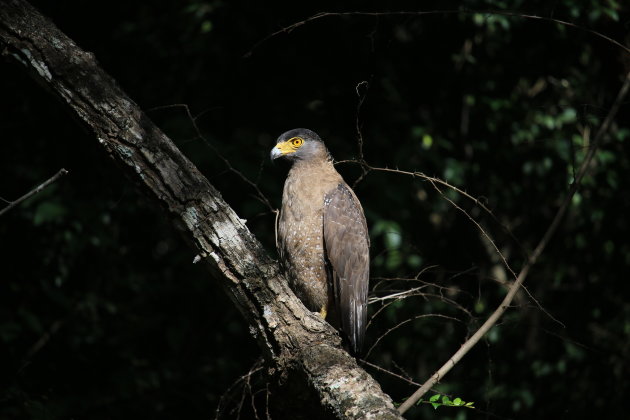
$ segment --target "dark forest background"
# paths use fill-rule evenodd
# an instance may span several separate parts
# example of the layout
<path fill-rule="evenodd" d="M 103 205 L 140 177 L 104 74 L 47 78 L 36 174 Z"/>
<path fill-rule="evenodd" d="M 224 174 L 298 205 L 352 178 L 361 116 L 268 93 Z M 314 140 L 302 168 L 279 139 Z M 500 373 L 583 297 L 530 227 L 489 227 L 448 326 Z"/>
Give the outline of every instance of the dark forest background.
<path fill-rule="evenodd" d="M 377 343 L 367 361 L 422 383 L 473 333 L 502 299 L 510 275 L 476 226 L 444 197 L 453 200 L 485 228 L 516 271 L 541 238 L 567 192 L 574 175 L 630 68 L 630 55 L 600 36 L 554 22 L 478 12 L 325 17 L 264 40 L 268 35 L 321 11 L 507 10 L 568 21 L 629 44 L 630 8 L 617 0 L 410 2 L 304 2 L 280 3 L 217 0 L 97 2 L 63 0 L 32 2 L 83 48 L 94 53 L 101 65 L 204 173 L 274 255 L 274 215 L 259 194 L 278 208 L 286 166 L 269 164 L 269 152 L 279 134 L 294 127 L 310 127 L 324 138 L 341 172 L 363 202 L 372 238 L 372 288 L 374 297 L 418 287 L 417 294 L 382 309 L 368 329 L 367 348 Z M 260 352 L 237 311 L 204 270 L 192 264 L 194 255 L 159 210 L 148 205 L 83 128 L 15 63 L 0 62 L 0 198 L 13 200 L 64 167 L 71 173 L 0 218 L 0 419 L 41 419 L 212 418 L 222 397 L 221 418 L 235 418 L 244 392 L 241 418 L 255 418 L 254 405 L 264 419 L 265 379 L 260 374 L 225 391 L 257 361 Z M 532 272 L 523 291 L 497 327 L 436 387 L 440 392 L 474 402 L 476 409 L 418 406 L 406 414 L 411 419 L 624 418 L 630 387 L 630 222 L 630 106 L 624 102 L 560 228 Z M 461 195 L 412 176 L 379 172 L 362 175 L 361 165 L 347 161 L 359 158 L 357 120 L 362 133 L 364 158 L 371 166 L 416 171 L 441 178 L 482 200 L 501 224 Z M 401 403 L 417 387 L 367 366 L 394 400 Z M 371 314 L 384 307 L 379 301 L 371 306 Z"/>

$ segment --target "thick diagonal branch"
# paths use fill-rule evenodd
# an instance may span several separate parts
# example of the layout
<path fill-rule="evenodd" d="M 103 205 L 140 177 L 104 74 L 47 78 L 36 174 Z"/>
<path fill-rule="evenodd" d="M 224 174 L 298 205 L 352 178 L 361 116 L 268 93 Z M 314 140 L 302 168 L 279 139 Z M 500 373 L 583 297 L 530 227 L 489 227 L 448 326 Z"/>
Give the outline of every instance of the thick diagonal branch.
<path fill-rule="evenodd" d="M 223 200 L 220 194 L 195 167 L 98 65 L 94 55 L 81 49 L 24 0 L 0 0 L 0 50 L 3 55 L 20 63 L 45 87 L 79 118 L 103 148 L 119 165 L 126 174 L 181 230 L 186 240 L 209 268 L 243 315 L 259 344 L 268 363 L 280 373 L 278 381 L 290 381 L 308 389 L 321 409 L 317 413 L 296 411 L 292 418 L 370 418 L 389 419 L 400 418 L 388 396 L 382 392 L 378 384 L 345 352 L 339 348 L 340 338 L 330 326 L 304 308 L 290 290 L 278 267 L 236 214 Z"/>

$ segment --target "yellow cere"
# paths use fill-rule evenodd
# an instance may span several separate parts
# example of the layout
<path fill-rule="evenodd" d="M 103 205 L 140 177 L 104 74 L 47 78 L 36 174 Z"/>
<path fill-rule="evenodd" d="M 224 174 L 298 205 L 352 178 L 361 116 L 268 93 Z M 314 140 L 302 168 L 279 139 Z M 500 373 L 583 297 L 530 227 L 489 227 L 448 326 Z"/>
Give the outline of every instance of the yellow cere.
<path fill-rule="evenodd" d="M 293 137 L 285 142 L 277 144 L 276 148 L 281 151 L 283 155 L 294 153 L 297 149 L 303 145 L 304 140 L 299 137 Z"/>

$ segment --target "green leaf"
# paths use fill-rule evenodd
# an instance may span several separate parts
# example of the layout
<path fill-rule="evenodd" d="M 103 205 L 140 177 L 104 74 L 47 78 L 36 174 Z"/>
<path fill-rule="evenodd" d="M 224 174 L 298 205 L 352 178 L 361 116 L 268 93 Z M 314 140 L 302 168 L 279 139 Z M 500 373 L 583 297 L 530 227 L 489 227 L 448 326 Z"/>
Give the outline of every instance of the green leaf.
<path fill-rule="evenodd" d="M 615 10 L 611 8 L 606 8 L 605 10 L 604 8 L 604 13 L 614 20 L 615 21 L 619 21 L 619 16 L 616 10 Z"/>
<path fill-rule="evenodd" d="M 429 401 L 431 402 L 435 402 L 438 401 L 441 396 L 441 394 L 436 394 L 431 397 L 430 397 Z"/>
<path fill-rule="evenodd" d="M 453 400 L 453 405 L 458 406 L 462 405 L 464 403 L 462 399 L 458 397 Z"/>
<path fill-rule="evenodd" d="M 423 149 L 430 149 L 433 143 L 433 139 L 429 134 L 425 134 L 422 138 L 422 145 Z"/>

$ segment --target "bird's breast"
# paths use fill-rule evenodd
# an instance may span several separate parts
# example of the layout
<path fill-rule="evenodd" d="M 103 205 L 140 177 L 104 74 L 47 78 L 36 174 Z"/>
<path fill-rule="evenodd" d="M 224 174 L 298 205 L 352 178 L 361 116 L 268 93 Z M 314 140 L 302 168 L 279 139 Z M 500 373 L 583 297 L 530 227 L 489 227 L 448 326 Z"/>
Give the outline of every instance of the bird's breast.
<path fill-rule="evenodd" d="M 340 182 L 340 176 L 330 164 L 334 173 L 330 174 L 330 168 L 293 167 L 289 173 L 284 188 L 282 205 L 278 231 L 280 250 L 288 277 L 293 289 L 309 309 L 313 311 L 319 311 L 328 303 L 328 289 L 323 234 L 323 221 L 324 201 L 326 194 Z"/>

